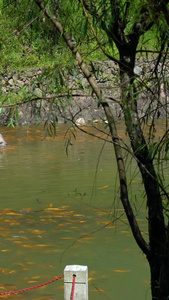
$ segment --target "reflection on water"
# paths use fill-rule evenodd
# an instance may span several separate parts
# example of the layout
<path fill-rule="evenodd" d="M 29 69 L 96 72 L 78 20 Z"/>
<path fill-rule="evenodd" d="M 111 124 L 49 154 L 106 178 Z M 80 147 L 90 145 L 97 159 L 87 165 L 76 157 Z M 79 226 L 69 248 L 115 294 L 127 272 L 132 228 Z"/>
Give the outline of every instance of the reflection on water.
<path fill-rule="evenodd" d="M 8 144 L 8 148 L 0 151 L 1 193 L 0 220 L 0 288 L 1 292 L 29 287 L 42 283 L 62 274 L 65 265 L 76 264 L 88 265 L 89 271 L 89 300 L 106 299 L 116 299 L 120 300 L 137 299 L 150 299 L 149 274 L 146 260 L 134 242 L 119 201 L 117 201 L 115 212 L 113 201 L 118 189 L 118 183 L 116 173 L 116 166 L 112 154 L 112 144 L 106 144 L 98 164 L 98 159 L 104 143 L 81 133 L 77 135 L 74 146 L 69 149 L 69 156 L 66 155 L 64 138 L 66 125 L 59 125 L 57 138 L 44 138 L 44 132 L 39 127 L 19 128 L 15 129 L 1 128 L 1 132 Z M 8 296 L 4 298 L 19 299 L 29 299 L 44 300 L 63 299 L 63 280 L 23 294 Z M 142 230 L 146 232 L 145 218 L 141 215 L 139 221 L 142 226 Z M 115 216 L 117 221 L 113 222 Z"/>
<path fill-rule="evenodd" d="M 5 154 L 4 150 L 3 152 L 0 152 L 0 168 L 3 168 L 3 161 Z"/>

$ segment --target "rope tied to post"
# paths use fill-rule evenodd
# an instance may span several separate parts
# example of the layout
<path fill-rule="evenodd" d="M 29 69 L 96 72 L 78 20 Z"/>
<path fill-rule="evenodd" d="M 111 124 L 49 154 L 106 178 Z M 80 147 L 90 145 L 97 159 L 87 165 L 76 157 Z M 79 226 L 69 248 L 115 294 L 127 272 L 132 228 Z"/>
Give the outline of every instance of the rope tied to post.
<path fill-rule="evenodd" d="M 73 275 L 73 279 L 72 286 L 71 299 L 72 300 L 74 299 L 75 283 L 76 279 L 76 275 L 74 273 Z"/>
<path fill-rule="evenodd" d="M 40 284 L 35 286 L 19 290 L 6 292 L 2 292 L 1 291 L 0 296 L 9 295 L 16 294 L 32 290 L 36 289 L 49 284 L 54 282 L 62 278 L 63 278 L 64 275 L 62 275 L 60 276 L 55 278 L 51 280 Z"/>

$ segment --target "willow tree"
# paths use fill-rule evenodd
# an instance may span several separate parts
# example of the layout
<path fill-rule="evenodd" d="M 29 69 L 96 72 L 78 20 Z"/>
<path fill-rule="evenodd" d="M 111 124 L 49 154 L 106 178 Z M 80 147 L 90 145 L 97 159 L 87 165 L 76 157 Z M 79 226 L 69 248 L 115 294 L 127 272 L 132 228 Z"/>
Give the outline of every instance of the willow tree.
<path fill-rule="evenodd" d="M 167 159 L 168 143 L 168 128 L 166 122 L 166 130 L 165 134 L 158 143 L 148 143 L 153 140 L 152 133 L 152 126 L 150 126 L 149 141 L 146 140 L 142 127 L 138 111 L 138 91 L 137 78 L 134 71 L 136 59 L 136 54 L 139 49 L 142 37 L 148 33 L 155 27 L 155 34 L 162 36 L 159 40 L 159 54 L 156 55 L 156 69 L 161 58 L 167 57 L 168 41 L 168 26 L 169 24 L 168 1 L 162 0 L 141 1 L 99 0 L 74 0 L 73 3 L 79 4 L 79 19 L 85 19 L 96 41 L 103 52 L 109 59 L 118 63 L 121 86 L 121 100 L 119 104 L 123 111 L 125 120 L 126 130 L 130 140 L 132 151 L 132 155 L 136 161 L 141 175 L 147 202 L 147 217 L 149 242 L 145 240 L 142 234 L 133 211 L 130 199 L 128 193 L 125 166 L 122 154 L 120 141 L 116 127 L 116 123 L 112 111 L 106 98 L 98 86 L 93 75 L 89 70 L 82 57 L 75 42 L 72 40 L 72 28 L 69 27 L 69 18 L 67 18 L 67 32 L 58 17 L 50 12 L 50 1 L 33 0 L 54 25 L 57 31 L 64 40 L 77 61 L 79 67 L 88 81 L 93 91 L 97 96 L 99 105 L 102 105 L 107 119 L 114 147 L 119 174 L 120 188 L 120 197 L 134 237 L 138 245 L 146 256 L 151 269 L 151 279 L 152 299 L 165 300 L 169 299 L 169 286 L 168 282 L 169 274 L 169 230 L 168 219 L 165 217 L 163 203 L 168 203 L 169 195 L 166 187 L 163 183 L 154 162 L 158 155 L 158 164 L 165 157 L 160 154 L 163 152 Z M 116 47 L 118 55 L 114 56 L 112 51 L 108 52 L 98 33 L 98 28 L 106 38 L 110 47 L 108 49 Z M 153 101 L 150 101 L 149 110 L 150 112 Z M 152 89 L 147 84 L 147 88 Z M 76 31 L 73 36 L 76 37 Z M 71 35 L 68 34 L 70 29 Z"/>

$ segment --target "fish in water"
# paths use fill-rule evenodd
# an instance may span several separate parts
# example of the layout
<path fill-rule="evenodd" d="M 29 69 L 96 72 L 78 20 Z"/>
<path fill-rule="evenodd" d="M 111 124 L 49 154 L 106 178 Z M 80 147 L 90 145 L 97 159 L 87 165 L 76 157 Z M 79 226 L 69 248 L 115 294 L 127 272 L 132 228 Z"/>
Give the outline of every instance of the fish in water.
<path fill-rule="evenodd" d="M 5 148 L 7 144 L 2 135 L 1 133 L 0 135 L 0 148 Z"/>

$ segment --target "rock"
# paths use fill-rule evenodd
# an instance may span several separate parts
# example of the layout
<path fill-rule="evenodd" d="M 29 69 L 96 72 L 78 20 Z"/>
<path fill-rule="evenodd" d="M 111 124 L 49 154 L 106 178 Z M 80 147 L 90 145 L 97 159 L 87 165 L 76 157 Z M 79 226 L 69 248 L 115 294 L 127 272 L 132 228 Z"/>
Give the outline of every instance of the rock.
<path fill-rule="evenodd" d="M 137 66 L 135 66 L 134 69 L 134 74 L 139 76 L 140 74 L 141 76 L 142 71 L 143 71 L 141 67 Z"/>
<path fill-rule="evenodd" d="M 41 98 L 43 94 L 41 89 L 37 88 L 35 88 L 35 90 L 33 92 L 34 96 L 38 97 L 36 98 Z"/>
<path fill-rule="evenodd" d="M 1 82 L 1 84 L 2 86 L 6 84 L 6 81 L 2 79 Z"/>
<path fill-rule="evenodd" d="M 8 80 L 8 84 L 11 85 L 13 85 L 14 81 L 12 77 L 11 79 Z"/>
<path fill-rule="evenodd" d="M 5 148 L 7 144 L 3 138 L 3 137 L 0 133 L 0 148 Z"/>
<path fill-rule="evenodd" d="M 8 92 L 7 91 L 6 87 L 2 87 L 3 94 L 4 93 Z"/>
<path fill-rule="evenodd" d="M 85 120 L 83 119 L 85 118 L 78 118 L 75 123 L 77 124 L 75 125 L 81 126 L 86 124 Z"/>
<path fill-rule="evenodd" d="M 23 80 L 17 80 L 17 86 L 20 87 L 24 86 L 24 84 Z"/>

